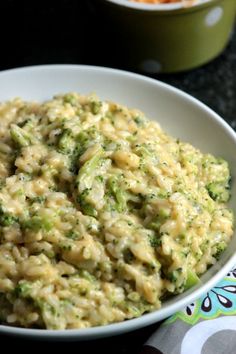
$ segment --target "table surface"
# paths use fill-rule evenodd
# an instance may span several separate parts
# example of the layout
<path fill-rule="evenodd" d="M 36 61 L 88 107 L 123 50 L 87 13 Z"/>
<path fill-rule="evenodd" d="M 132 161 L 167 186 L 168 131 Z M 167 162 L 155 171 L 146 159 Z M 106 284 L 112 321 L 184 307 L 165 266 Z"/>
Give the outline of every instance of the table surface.
<path fill-rule="evenodd" d="M 0 70 L 23 66 L 44 64 L 63 63 L 83 64 L 109 66 L 125 69 L 120 63 L 119 56 L 119 43 L 113 44 L 109 37 L 105 19 L 102 20 L 88 9 L 87 1 L 71 0 L 43 0 L 39 2 L 26 0 L 17 1 L 13 0 L 6 0 L 0 3 L 0 12 L 5 21 L 0 23 L 0 31 L 4 34 L 1 38 Z M 212 62 L 200 68 L 189 72 L 169 75 L 160 74 L 153 77 L 177 87 L 196 97 L 220 114 L 232 127 L 236 130 L 236 28 L 231 40 L 224 53 Z M 81 353 L 99 352 L 116 354 L 137 354 L 145 341 L 158 325 L 158 324 L 121 336 L 91 342 L 77 343 L 76 346 Z M 8 343 L 8 348 L 13 349 L 14 345 L 23 346 L 25 351 L 34 347 L 36 342 L 16 339 L 12 340 L 7 337 L 0 337 L 2 343 Z M 109 57 L 106 50 L 107 46 L 112 49 L 113 57 Z M 43 348 L 46 343 L 37 343 L 38 348 Z M 54 343 L 48 343 L 47 348 L 54 348 Z M 9 26 L 14 25 L 15 31 L 9 31 Z M 62 343 L 61 348 L 66 348 L 67 343 Z"/>

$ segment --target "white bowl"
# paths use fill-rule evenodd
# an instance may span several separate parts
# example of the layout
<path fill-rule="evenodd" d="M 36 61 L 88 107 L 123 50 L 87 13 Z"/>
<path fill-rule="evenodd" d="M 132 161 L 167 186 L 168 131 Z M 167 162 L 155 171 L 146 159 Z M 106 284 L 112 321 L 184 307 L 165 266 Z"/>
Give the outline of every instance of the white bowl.
<path fill-rule="evenodd" d="M 42 100 L 49 99 L 53 94 L 74 91 L 86 94 L 96 92 L 102 99 L 113 100 L 125 105 L 143 110 L 149 118 L 159 121 L 164 129 L 174 136 L 189 142 L 203 151 L 212 153 L 226 159 L 230 165 L 232 176 L 236 176 L 236 134 L 217 114 L 199 101 L 175 88 L 158 81 L 138 75 L 130 73 L 106 68 L 98 67 L 67 65 L 53 65 L 49 66 L 28 67 L 0 72 L 0 101 L 10 99 L 18 96 L 30 100 Z M 234 235 L 230 245 L 217 263 L 208 270 L 201 278 L 201 283 L 193 288 L 164 302 L 161 309 L 152 313 L 146 314 L 138 318 L 119 323 L 93 328 L 73 330 L 61 330 L 57 331 L 49 330 L 25 329 L 0 325 L 0 334 L 9 334 L 40 339 L 73 340 L 85 340 L 111 336 L 126 332 L 146 326 L 168 317 L 208 291 L 236 264 L 236 235 Z M 232 196 L 230 204 L 236 215 L 236 184 L 233 177 Z"/>
<path fill-rule="evenodd" d="M 185 3 L 180 0 L 179 2 L 173 3 L 152 4 L 148 3 L 139 3 L 134 1 L 124 0 L 106 0 L 106 1 L 122 6 L 134 9 L 139 9 L 149 11 L 158 11 L 175 10 L 180 9 L 184 7 L 186 7 L 186 3 Z M 210 0 L 196 0 L 196 2 L 191 4 L 191 6 L 195 6 L 209 2 Z"/>

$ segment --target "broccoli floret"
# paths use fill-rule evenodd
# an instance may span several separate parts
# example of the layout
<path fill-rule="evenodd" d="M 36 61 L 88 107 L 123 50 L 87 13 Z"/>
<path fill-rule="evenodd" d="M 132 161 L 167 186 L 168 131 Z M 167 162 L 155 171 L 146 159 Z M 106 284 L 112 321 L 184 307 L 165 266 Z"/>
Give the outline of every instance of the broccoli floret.
<path fill-rule="evenodd" d="M 230 193 L 228 185 L 225 186 L 224 184 L 217 182 L 213 182 L 209 184 L 206 187 L 209 194 L 212 199 L 218 202 L 220 202 L 224 203 L 228 201 L 230 197 Z"/>

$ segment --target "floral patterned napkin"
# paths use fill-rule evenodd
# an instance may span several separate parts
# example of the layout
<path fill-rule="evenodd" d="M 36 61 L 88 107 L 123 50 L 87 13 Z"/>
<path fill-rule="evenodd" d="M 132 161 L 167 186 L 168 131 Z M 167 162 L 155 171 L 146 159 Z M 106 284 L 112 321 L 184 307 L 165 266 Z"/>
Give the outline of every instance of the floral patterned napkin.
<path fill-rule="evenodd" d="M 145 345 L 141 354 L 232 354 L 236 353 L 236 267 L 216 286 L 203 296 L 165 321 L 149 339 Z"/>

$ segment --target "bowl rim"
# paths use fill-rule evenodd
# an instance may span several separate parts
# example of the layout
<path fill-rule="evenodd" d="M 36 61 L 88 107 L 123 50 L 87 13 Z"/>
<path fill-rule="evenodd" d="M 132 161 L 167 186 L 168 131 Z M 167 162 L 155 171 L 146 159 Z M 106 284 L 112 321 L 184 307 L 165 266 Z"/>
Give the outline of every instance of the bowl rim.
<path fill-rule="evenodd" d="M 103 1 L 111 3 L 117 6 L 126 8 L 130 9 L 141 10 L 149 12 L 155 11 L 166 12 L 170 12 L 174 10 L 183 10 L 196 9 L 200 6 L 202 5 L 206 5 L 209 3 L 213 3 L 220 0 L 199 0 L 194 4 L 190 6 L 184 6 L 184 3 L 180 1 L 176 3 L 154 4 L 143 3 L 139 3 L 134 1 L 124 0 L 103 0 Z"/>
<path fill-rule="evenodd" d="M 127 332 L 156 323 L 170 316 L 209 291 L 213 286 L 223 278 L 226 274 L 236 263 L 236 252 L 230 258 L 226 260 L 221 268 L 216 268 L 216 273 L 208 280 L 203 284 L 199 284 L 185 292 L 185 296 L 177 301 L 169 305 L 160 309 L 133 319 L 116 323 L 95 327 L 80 329 L 52 330 L 36 329 L 13 327 L 5 325 L 0 325 L 0 334 L 4 334 L 25 337 L 31 337 L 32 339 L 63 340 L 86 340 L 97 339 L 102 337 L 106 337 Z M 175 87 L 157 80 L 138 74 L 126 71 L 110 68 L 96 66 L 82 65 L 75 65 L 53 64 L 51 65 L 44 65 L 32 66 L 10 69 L 0 72 L 0 79 L 5 76 L 19 74 L 28 74 L 42 71 L 49 72 L 53 71 L 55 72 L 66 70 L 77 72 L 84 71 L 96 72 L 115 75 L 148 83 L 168 91 L 174 94 L 208 114 L 209 119 L 214 122 L 229 135 L 236 144 L 236 134 L 232 128 L 219 115 L 206 105 L 194 97 Z M 213 267 L 220 265 L 218 261 Z"/>

